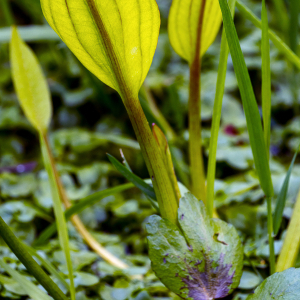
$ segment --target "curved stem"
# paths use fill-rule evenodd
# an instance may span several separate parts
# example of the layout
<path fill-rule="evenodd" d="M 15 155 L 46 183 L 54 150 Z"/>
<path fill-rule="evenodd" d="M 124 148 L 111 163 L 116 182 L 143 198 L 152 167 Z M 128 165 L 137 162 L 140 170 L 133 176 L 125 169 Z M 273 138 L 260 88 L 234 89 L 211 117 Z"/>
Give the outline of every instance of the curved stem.
<path fill-rule="evenodd" d="M 90 247 L 92 249 L 101 257 L 109 263 L 121 269 L 125 269 L 129 268 L 129 266 L 113 255 L 97 242 L 95 238 L 91 235 L 82 222 L 78 215 L 74 215 L 70 218 L 73 224 L 82 237 Z M 72 206 L 67 196 L 63 187 L 57 171 L 52 153 L 50 147 L 48 137 L 44 137 L 47 145 L 48 154 L 51 160 L 51 165 L 55 179 L 56 185 L 57 185 L 61 201 L 62 201 L 66 209 L 68 209 Z"/>

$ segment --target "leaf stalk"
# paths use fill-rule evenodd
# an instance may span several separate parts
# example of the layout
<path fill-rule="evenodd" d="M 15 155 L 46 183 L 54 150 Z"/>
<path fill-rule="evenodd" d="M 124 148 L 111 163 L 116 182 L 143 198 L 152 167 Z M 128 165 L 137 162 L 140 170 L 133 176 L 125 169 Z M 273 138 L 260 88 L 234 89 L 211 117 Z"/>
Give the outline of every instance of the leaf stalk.
<path fill-rule="evenodd" d="M 188 106 L 189 128 L 189 151 L 190 167 L 192 187 L 192 193 L 199 199 L 206 203 L 206 189 L 204 165 L 203 159 L 202 148 L 201 123 L 201 42 L 203 23 L 206 0 L 202 0 L 201 6 L 197 31 L 197 35 L 195 51 L 195 56 L 190 65 L 189 101 Z"/>

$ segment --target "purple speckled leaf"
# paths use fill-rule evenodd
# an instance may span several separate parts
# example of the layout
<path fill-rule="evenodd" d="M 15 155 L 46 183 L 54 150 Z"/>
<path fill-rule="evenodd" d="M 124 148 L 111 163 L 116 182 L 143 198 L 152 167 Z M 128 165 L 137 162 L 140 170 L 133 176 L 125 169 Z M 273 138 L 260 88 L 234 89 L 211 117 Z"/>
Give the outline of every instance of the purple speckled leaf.
<path fill-rule="evenodd" d="M 165 219 L 162 219 L 158 216 L 152 216 L 149 220 L 147 227 L 149 247 L 149 253 L 153 269 L 160 280 L 172 291 L 184 299 L 204 300 L 224 298 L 234 290 L 238 285 L 242 272 L 242 268 L 243 250 L 238 236 L 234 227 L 220 220 L 211 219 L 207 216 L 205 206 L 189 193 L 181 198 L 178 216 L 179 228 Z"/>
<path fill-rule="evenodd" d="M 221 298 L 227 296 L 230 290 L 229 288 L 233 282 L 234 272 L 230 275 L 231 264 L 224 264 L 224 254 L 221 254 L 220 258 L 218 262 L 218 266 L 214 268 L 213 265 L 214 261 L 205 258 L 204 255 L 205 271 L 200 273 L 197 267 L 200 263 L 196 263 L 194 267 L 190 267 L 188 263 L 186 265 L 189 275 L 182 279 L 189 291 L 188 296 L 193 299 L 198 300 L 216 299 Z"/>

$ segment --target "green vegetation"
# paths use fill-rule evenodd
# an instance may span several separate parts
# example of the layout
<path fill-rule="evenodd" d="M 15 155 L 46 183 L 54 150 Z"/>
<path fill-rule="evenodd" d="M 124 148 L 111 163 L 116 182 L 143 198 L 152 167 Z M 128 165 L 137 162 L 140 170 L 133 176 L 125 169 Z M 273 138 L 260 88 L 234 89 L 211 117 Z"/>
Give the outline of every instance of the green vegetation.
<path fill-rule="evenodd" d="M 290 300 L 299 299 L 300 233 L 300 174 L 298 161 L 300 125 L 299 108 L 299 20 L 300 6 L 297 1 L 215 0 L 115 0 L 80 0 L 74 1 L 52 0 L 2 0 L 0 7 L 0 237 L 0 299 L 104 300 L 231 299 L 276 299 L 280 296 Z"/>

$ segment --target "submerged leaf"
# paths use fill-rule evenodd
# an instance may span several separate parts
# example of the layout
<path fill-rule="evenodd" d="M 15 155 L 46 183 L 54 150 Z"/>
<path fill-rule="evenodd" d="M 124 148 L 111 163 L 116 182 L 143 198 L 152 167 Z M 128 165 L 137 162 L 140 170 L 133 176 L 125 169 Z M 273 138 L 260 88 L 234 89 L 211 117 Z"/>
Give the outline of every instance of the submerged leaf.
<path fill-rule="evenodd" d="M 70 49 L 84 65 L 88 69 L 102 81 L 122 94 L 124 89 L 128 89 L 132 92 L 137 94 L 149 70 L 157 44 L 160 24 L 160 19 L 158 7 L 154 0 L 117 0 L 113 1 L 105 0 L 80 0 L 74 1 L 66 0 L 41 0 L 43 12 L 48 22 Z"/>
<path fill-rule="evenodd" d="M 221 25 L 222 17 L 219 5 L 218 0 L 189 0 L 185 1 L 179 0 L 173 0 L 170 11 L 168 28 L 170 41 L 176 53 L 189 62 L 190 62 L 194 59 L 198 34 L 198 30 L 202 28 L 200 45 L 201 43 L 201 56 L 204 54 L 215 39 Z M 203 22 L 200 25 L 202 17 L 200 17 L 204 8 Z"/>
<path fill-rule="evenodd" d="M 291 268 L 282 272 L 274 274 L 266 279 L 255 291 L 254 295 L 249 296 L 246 300 L 272 300 L 276 299 L 289 300 L 298 300 L 300 296 L 300 269 Z"/>
<path fill-rule="evenodd" d="M 232 225 L 227 224 L 221 220 L 209 218 L 203 203 L 190 194 L 186 194 L 180 201 L 180 206 L 178 212 L 178 220 L 181 230 L 176 226 L 167 220 L 155 215 L 151 217 L 147 225 L 149 248 L 149 255 L 152 262 L 152 268 L 160 280 L 172 291 L 184 299 L 207 300 L 221 298 L 226 296 L 232 292 L 238 285 L 242 274 L 242 268 L 243 252 L 241 243 L 236 230 Z"/>
<path fill-rule="evenodd" d="M 52 112 L 52 108 L 50 100 L 50 94 L 46 80 L 43 75 L 42 70 L 36 57 L 32 50 L 23 42 L 18 33 L 15 27 L 12 30 L 12 38 L 10 47 L 10 51 L 12 68 L 12 76 L 15 88 L 21 105 L 27 118 L 36 129 L 40 131 L 46 131 L 50 122 Z"/>

